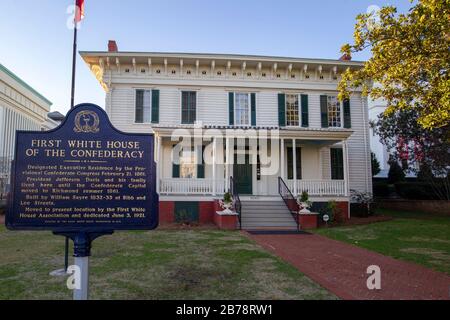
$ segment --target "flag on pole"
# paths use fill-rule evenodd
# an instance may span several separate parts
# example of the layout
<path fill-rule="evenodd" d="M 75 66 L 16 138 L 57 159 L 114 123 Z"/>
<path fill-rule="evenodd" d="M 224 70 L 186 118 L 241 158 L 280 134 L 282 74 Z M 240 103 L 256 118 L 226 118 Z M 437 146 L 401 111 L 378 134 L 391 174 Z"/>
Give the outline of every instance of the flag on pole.
<path fill-rule="evenodd" d="M 75 23 L 79 23 L 83 18 L 84 20 L 85 12 L 84 0 L 76 0 L 76 4 L 75 19 Z"/>

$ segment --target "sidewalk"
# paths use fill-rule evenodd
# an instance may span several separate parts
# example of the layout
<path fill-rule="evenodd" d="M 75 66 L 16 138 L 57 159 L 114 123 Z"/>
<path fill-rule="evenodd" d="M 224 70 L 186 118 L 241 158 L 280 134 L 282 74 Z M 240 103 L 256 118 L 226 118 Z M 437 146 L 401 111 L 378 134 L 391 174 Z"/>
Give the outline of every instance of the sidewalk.
<path fill-rule="evenodd" d="M 437 272 L 415 264 L 398 260 L 358 247 L 317 235 L 249 235 L 248 236 L 266 249 L 292 264 L 303 273 L 342 299 L 354 299 L 358 300 L 377 299 L 397 300 L 450 299 L 450 277 L 443 273 Z M 378 265 L 381 269 L 381 290 L 368 290 L 366 283 L 368 278 L 367 267 L 372 265 Z"/>

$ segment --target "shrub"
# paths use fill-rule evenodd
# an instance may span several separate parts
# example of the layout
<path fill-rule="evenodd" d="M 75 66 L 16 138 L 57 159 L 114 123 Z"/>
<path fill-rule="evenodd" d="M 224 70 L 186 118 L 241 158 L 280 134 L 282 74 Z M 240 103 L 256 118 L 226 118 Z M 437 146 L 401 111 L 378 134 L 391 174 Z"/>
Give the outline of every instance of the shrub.
<path fill-rule="evenodd" d="M 405 180 L 405 175 L 404 171 L 397 161 L 393 160 L 392 159 L 389 163 L 390 167 L 388 175 L 388 183 L 393 184 L 398 183 L 396 182 L 401 182 Z"/>
<path fill-rule="evenodd" d="M 376 156 L 372 151 L 371 154 L 371 159 L 372 171 L 372 175 L 373 177 L 379 174 L 381 170 L 380 169 L 380 164 Z"/>
<path fill-rule="evenodd" d="M 375 197 L 379 198 L 383 198 L 388 197 L 390 193 L 389 184 L 385 182 L 374 182 L 373 185 L 373 192 Z"/>
<path fill-rule="evenodd" d="M 396 191 L 402 198 L 414 200 L 440 200 L 440 199 L 436 191 L 437 188 L 441 190 L 445 194 L 446 190 L 444 184 L 438 184 L 432 185 L 428 183 L 424 182 L 401 182 L 395 184 Z"/>

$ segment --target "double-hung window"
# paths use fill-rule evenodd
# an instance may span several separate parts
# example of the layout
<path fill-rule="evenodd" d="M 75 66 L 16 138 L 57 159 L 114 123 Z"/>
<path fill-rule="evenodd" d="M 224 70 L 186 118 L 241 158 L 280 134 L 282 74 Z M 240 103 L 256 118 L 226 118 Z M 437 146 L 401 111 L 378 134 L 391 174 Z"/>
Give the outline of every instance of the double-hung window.
<path fill-rule="evenodd" d="M 331 127 L 341 128 L 342 126 L 342 117 L 341 104 L 339 100 L 338 100 L 336 96 L 329 96 L 327 97 L 328 117 L 328 126 Z"/>
<path fill-rule="evenodd" d="M 299 126 L 300 122 L 299 111 L 299 96 L 295 94 L 287 94 L 286 97 L 286 125 L 289 126 Z"/>
<path fill-rule="evenodd" d="M 151 121 L 152 100 L 151 97 L 152 93 L 151 90 L 144 90 L 138 89 L 140 90 L 136 90 L 136 94 L 135 115 L 135 123 L 150 123 Z"/>
<path fill-rule="evenodd" d="M 183 91 L 182 94 L 181 102 L 182 124 L 194 124 L 196 120 L 196 111 L 197 97 L 197 93 L 194 91 Z"/>
<path fill-rule="evenodd" d="M 194 149 L 190 150 L 184 150 L 182 151 L 182 155 L 180 157 L 180 178 L 195 178 L 196 173 L 195 154 Z"/>
<path fill-rule="evenodd" d="M 237 92 L 234 96 L 235 96 L 235 125 L 239 125 L 246 126 L 250 125 L 250 116 L 251 118 L 250 109 L 250 94 L 248 93 L 241 93 Z"/>

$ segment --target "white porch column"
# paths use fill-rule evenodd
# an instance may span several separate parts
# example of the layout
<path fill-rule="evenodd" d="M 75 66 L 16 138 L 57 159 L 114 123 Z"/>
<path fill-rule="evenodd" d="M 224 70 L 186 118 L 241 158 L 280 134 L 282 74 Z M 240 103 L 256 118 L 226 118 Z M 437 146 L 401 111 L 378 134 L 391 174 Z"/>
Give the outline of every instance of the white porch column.
<path fill-rule="evenodd" d="M 343 162 L 344 175 L 345 195 L 345 196 L 349 196 L 349 176 L 348 157 L 348 143 L 346 139 L 343 143 L 343 158 L 344 164 Z"/>
<path fill-rule="evenodd" d="M 292 140 L 293 164 L 293 172 L 294 190 L 294 194 L 295 198 L 298 194 L 297 185 L 297 168 L 296 149 L 296 139 L 294 139 Z"/>
<path fill-rule="evenodd" d="M 280 175 L 283 180 L 285 180 L 285 143 L 285 139 L 283 138 L 281 139 L 280 154 Z"/>
<path fill-rule="evenodd" d="M 160 185 L 162 177 L 162 137 L 158 136 L 157 141 L 157 168 L 156 187 L 157 193 L 160 193 Z"/>
<path fill-rule="evenodd" d="M 216 194 L 216 188 L 217 164 L 216 159 L 217 161 L 217 139 L 218 138 L 214 137 L 213 142 L 213 163 L 212 167 L 213 183 L 213 196 L 217 195 Z"/>
<path fill-rule="evenodd" d="M 230 188 L 230 184 L 229 186 L 230 180 L 230 139 L 228 138 L 226 138 L 226 148 L 225 153 L 226 157 L 225 164 L 225 185 L 226 193 Z"/>

